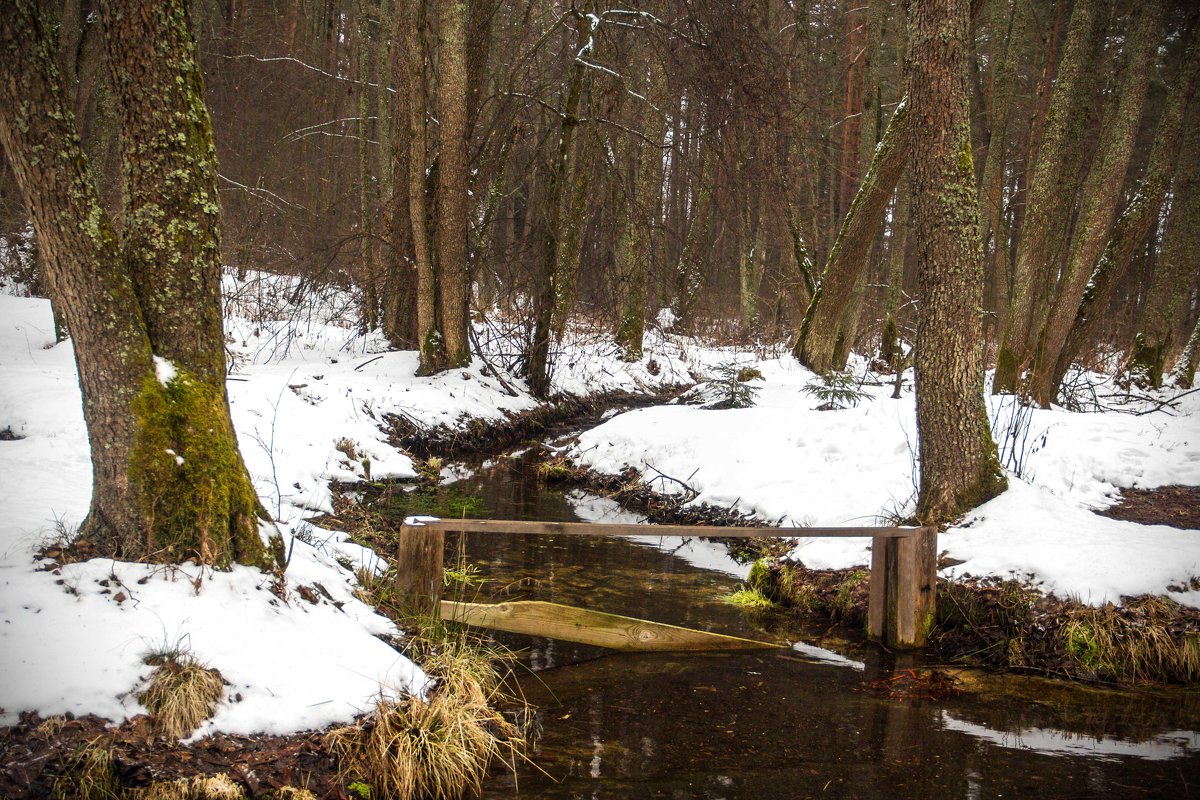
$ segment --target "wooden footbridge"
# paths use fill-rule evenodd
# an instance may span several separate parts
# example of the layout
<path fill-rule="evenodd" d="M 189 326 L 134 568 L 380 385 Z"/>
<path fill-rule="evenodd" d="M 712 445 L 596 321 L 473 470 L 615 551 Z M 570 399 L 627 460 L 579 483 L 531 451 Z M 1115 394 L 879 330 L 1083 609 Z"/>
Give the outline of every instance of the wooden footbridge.
<path fill-rule="evenodd" d="M 414 608 L 430 612 L 437 609 L 444 618 L 493 629 L 586 643 L 624 650 L 682 650 L 747 649 L 778 645 L 535 600 L 493 604 L 460 603 L 442 599 L 444 534 L 448 532 L 497 534 L 566 535 L 617 537 L 650 536 L 742 538 L 872 538 L 868 627 L 868 636 L 898 650 L 921 647 L 932 624 L 935 606 L 937 530 L 932 527 L 761 528 L 520 521 L 504 520 L 428 519 L 400 527 L 397 566 L 397 591 Z"/>

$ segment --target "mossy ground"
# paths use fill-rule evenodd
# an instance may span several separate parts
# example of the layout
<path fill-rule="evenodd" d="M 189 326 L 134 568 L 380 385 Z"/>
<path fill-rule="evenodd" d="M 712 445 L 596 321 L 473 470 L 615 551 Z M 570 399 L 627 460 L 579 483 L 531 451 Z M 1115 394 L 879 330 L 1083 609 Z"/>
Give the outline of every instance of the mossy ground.
<path fill-rule="evenodd" d="M 1192 686 L 1200 683 L 1200 611 L 1184 607 L 1166 597 L 1145 596 L 1125 599 L 1123 604 L 1095 607 L 1046 595 L 1014 580 L 938 580 L 937 608 L 925 652 L 948 661 L 1122 685 L 1167 684 Z M 861 629 L 866 621 L 870 579 L 865 570 L 812 570 L 792 561 L 762 561 L 751 571 L 751 586 L 766 596 L 800 614 Z"/>

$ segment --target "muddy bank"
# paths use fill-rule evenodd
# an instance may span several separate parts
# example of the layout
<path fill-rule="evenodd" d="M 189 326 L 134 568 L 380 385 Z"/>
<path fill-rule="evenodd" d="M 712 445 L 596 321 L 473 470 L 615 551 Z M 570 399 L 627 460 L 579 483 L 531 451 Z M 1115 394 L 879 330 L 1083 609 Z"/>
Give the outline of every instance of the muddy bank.
<path fill-rule="evenodd" d="M 19 724 L 0 730 L 0 796 L 14 800 L 53 797 L 54 780 L 70 768 L 75 753 L 92 744 L 111 751 L 117 776 L 123 789 L 138 789 L 156 782 L 226 773 L 253 797 L 275 797 L 285 786 L 306 788 L 319 798 L 339 798 L 345 796 L 336 774 L 336 765 L 322 744 L 323 731 L 286 736 L 209 736 L 188 745 L 154 738 L 147 717 L 137 717 L 115 729 L 97 717 L 43 719 L 31 714 L 23 715 Z"/>
<path fill-rule="evenodd" d="M 1200 683 L 1200 610 L 1184 607 L 1167 597 L 1149 596 L 1122 598 L 1123 603 L 1095 607 L 1045 594 L 1013 580 L 983 579 L 946 580 L 938 578 L 936 622 L 923 652 L 947 662 L 1126 686 L 1161 684 L 1194 686 Z M 757 563 L 750 576 L 750 586 L 795 613 L 814 620 L 825 620 L 860 631 L 865 628 L 870 584 L 869 572 L 864 568 L 840 570 L 813 570 L 785 558 Z"/>
<path fill-rule="evenodd" d="M 560 430 L 597 424 L 605 413 L 615 408 L 634 408 L 655 405 L 667 401 L 684 387 L 676 387 L 649 394 L 614 392 L 586 397 L 560 396 L 529 410 L 518 413 L 507 413 L 503 422 L 476 418 L 464 419 L 454 426 L 424 426 L 409 417 L 396 413 L 384 413 L 382 428 L 387 435 L 389 443 L 419 458 L 496 455 L 518 445 L 542 440 Z"/>

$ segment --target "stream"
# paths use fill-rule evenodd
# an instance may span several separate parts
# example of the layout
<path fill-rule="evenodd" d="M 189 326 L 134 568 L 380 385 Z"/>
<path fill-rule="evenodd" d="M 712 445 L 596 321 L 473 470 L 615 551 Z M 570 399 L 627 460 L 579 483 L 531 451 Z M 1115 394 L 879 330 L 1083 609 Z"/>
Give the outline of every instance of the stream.
<path fill-rule="evenodd" d="M 484 798 L 747 798 L 1079 798 L 1200 797 L 1200 692 L 1192 690 L 1117 692 L 1022 676 L 964 673 L 960 692 L 941 700 L 890 697 L 881 687 L 923 663 L 919 656 L 894 656 L 850 633 L 808 629 L 793 619 L 750 614 L 718 599 L 738 587 L 748 568 L 734 563 L 716 543 L 648 536 L 637 539 L 467 534 L 447 537 L 446 565 L 466 566 L 482 584 L 451 593 L 454 599 L 483 602 L 535 598 L 752 638 L 780 640 L 780 649 L 741 654 L 623 654 L 571 643 L 506 634 L 495 637 L 521 655 L 520 689 L 536 710 L 530 760 L 516 775 L 496 774 L 484 788 Z M 534 461 L 517 457 L 447 470 L 451 482 L 438 493 L 463 515 L 508 519 L 637 521 L 609 500 L 547 486 L 537 479 Z M 398 516 L 420 511 L 397 494 L 392 509 Z"/>

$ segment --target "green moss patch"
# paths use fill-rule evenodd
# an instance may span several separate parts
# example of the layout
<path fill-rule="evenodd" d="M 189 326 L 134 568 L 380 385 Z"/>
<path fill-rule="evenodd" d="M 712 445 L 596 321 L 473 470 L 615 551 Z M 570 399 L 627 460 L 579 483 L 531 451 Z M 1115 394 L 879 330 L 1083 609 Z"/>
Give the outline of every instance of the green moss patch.
<path fill-rule="evenodd" d="M 209 385 L 182 369 L 165 385 L 148 373 L 134 405 L 138 427 L 128 471 L 132 491 L 141 499 L 146 526 L 142 556 L 152 561 L 177 562 L 189 559 L 226 569 L 232 562 L 268 567 L 272 561 L 258 531 L 258 518 L 264 515 L 244 466 L 231 425 L 223 386 Z"/>

